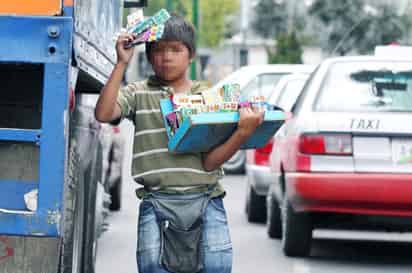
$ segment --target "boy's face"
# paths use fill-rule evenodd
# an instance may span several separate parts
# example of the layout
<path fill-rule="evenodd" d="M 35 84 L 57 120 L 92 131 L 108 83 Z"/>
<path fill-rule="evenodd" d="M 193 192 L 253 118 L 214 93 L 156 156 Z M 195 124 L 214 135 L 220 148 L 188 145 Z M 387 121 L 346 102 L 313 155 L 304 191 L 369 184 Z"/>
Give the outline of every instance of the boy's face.
<path fill-rule="evenodd" d="M 191 59 L 189 50 L 182 42 L 178 41 L 159 41 L 154 44 L 151 51 L 150 58 L 151 63 L 154 71 L 157 76 L 166 81 L 175 81 L 186 77 L 186 71 L 190 63 Z"/>

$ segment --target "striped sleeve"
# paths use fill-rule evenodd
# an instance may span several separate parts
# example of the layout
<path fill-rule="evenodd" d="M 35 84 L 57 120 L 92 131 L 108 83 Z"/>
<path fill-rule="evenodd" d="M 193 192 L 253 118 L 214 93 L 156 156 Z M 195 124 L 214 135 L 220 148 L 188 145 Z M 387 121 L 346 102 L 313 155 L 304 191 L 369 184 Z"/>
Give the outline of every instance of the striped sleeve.
<path fill-rule="evenodd" d="M 135 95 L 136 91 L 136 84 L 132 83 L 120 89 L 120 91 L 117 98 L 117 103 L 119 106 L 121 110 L 121 118 L 127 118 L 131 120 L 132 121 L 134 121 L 134 116 L 136 109 L 136 99 Z"/>

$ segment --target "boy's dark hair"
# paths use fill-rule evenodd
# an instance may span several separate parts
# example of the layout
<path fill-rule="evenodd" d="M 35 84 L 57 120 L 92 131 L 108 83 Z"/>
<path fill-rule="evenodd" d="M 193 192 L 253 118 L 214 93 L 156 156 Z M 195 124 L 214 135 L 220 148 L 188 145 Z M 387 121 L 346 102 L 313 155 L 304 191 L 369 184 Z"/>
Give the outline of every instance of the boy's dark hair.
<path fill-rule="evenodd" d="M 194 56 L 196 51 L 195 38 L 195 29 L 193 25 L 182 17 L 176 14 L 172 13 L 170 18 L 166 21 L 164 31 L 162 36 L 161 41 L 179 41 L 183 43 L 189 50 L 190 56 Z M 145 44 L 146 52 L 146 56 L 150 63 L 150 57 L 151 51 L 156 42 L 148 42 Z"/>

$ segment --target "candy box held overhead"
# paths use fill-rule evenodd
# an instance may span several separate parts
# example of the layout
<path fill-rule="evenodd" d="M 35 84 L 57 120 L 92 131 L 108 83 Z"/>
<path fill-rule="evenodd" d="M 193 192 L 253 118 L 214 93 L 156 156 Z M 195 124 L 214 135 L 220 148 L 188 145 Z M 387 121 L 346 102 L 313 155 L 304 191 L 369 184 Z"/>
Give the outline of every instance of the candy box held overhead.
<path fill-rule="evenodd" d="M 162 9 L 154 15 L 144 20 L 142 12 L 136 12 L 131 14 L 127 17 L 128 21 L 127 26 L 127 33 L 132 33 L 137 35 L 136 39 L 132 42 L 125 45 L 125 48 L 129 48 L 146 42 L 151 42 L 159 40 L 162 36 L 164 31 L 164 23 L 170 18 L 170 14 L 164 9 Z"/>

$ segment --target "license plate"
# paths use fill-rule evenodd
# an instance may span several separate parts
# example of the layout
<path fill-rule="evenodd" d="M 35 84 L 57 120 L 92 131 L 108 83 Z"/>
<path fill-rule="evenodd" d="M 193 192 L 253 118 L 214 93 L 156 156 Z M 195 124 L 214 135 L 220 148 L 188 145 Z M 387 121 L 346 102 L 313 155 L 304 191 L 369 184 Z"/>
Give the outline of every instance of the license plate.
<path fill-rule="evenodd" d="M 408 164 L 412 164 L 412 140 L 408 139 L 393 139 L 392 142 L 392 158 L 394 163 L 398 165 Z"/>

